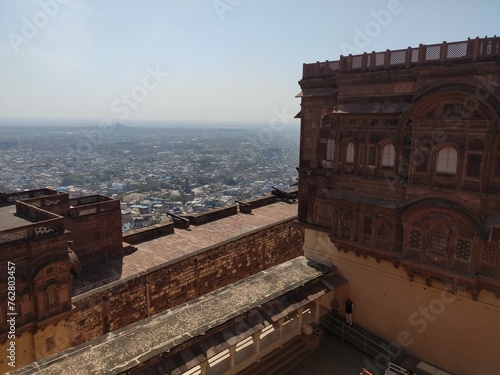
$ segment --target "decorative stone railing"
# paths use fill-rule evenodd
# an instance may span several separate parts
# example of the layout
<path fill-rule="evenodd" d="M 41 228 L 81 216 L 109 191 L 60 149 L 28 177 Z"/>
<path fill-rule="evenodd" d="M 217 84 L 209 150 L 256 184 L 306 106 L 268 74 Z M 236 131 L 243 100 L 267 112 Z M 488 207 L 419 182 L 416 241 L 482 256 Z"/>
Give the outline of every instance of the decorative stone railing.
<path fill-rule="evenodd" d="M 238 213 L 236 205 L 228 206 L 197 214 L 183 215 L 181 216 L 189 220 L 191 224 L 196 225 L 200 225 L 217 220 L 230 216 L 235 215 Z"/>
<path fill-rule="evenodd" d="M 110 201 L 111 199 L 105 196 L 101 195 L 90 195 L 92 196 L 88 196 L 77 198 L 73 198 L 69 200 L 69 204 L 74 207 L 78 206 L 85 205 L 102 202 L 106 201 Z"/>
<path fill-rule="evenodd" d="M 76 207 L 71 207 L 70 214 L 71 217 L 79 217 L 94 214 L 96 214 L 107 211 L 115 211 L 120 212 L 120 201 L 116 200 L 110 200 L 106 201 L 100 201 L 102 202 L 97 201 L 97 203 L 92 203 Z"/>
<path fill-rule="evenodd" d="M 123 239 L 125 242 L 133 245 L 156 238 L 165 236 L 174 233 L 174 223 L 167 223 L 165 224 L 158 224 L 134 230 L 123 234 Z"/>
<path fill-rule="evenodd" d="M 61 218 L 57 218 L 40 222 L 30 225 L 19 227 L 14 228 L 6 230 L 0 232 L 0 244 L 31 238 L 39 238 L 45 235 L 56 233 L 62 233 L 65 229 L 64 224 L 64 220 L 61 216 Z"/>
<path fill-rule="evenodd" d="M 489 60 L 500 57 L 500 37 L 493 37 L 477 38 L 464 41 L 427 45 L 422 44 L 415 48 L 408 47 L 407 49 L 395 50 L 387 50 L 383 52 L 375 52 L 356 55 L 340 56 L 340 60 L 303 64 L 303 79 L 330 77 L 340 74 L 355 72 L 383 70 L 414 67 L 420 65 L 445 63 L 456 62 L 471 62 L 485 60 Z"/>
<path fill-rule="evenodd" d="M 251 209 L 255 209 L 261 207 L 271 204 L 276 203 L 276 197 L 273 195 L 266 195 L 266 196 L 244 201 L 245 204 L 249 205 Z"/>
<path fill-rule="evenodd" d="M 67 193 L 52 195 L 30 198 L 22 201 L 32 206 L 45 209 L 50 209 L 55 206 L 62 206 L 68 204 L 69 196 Z"/>
<path fill-rule="evenodd" d="M 329 169 L 333 169 L 334 167 L 334 162 L 329 160 L 322 160 L 321 163 L 321 167 L 324 168 Z"/>
<path fill-rule="evenodd" d="M 28 191 L 19 192 L 11 193 L 0 193 L 0 205 L 7 204 L 11 204 L 17 201 L 22 200 L 45 196 L 49 196 L 58 195 L 57 191 L 51 189 L 43 188 L 45 189 L 40 189 Z"/>
<path fill-rule="evenodd" d="M 60 216 L 53 213 L 45 210 L 26 202 L 17 201 L 15 207 L 16 205 L 16 215 L 32 222 L 37 222 L 49 220 L 56 218 L 60 218 Z"/>
<path fill-rule="evenodd" d="M 418 119 L 416 123 L 420 128 L 424 126 L 439 129 L 439 128 L 456 130 L 472 128 L 486 128 L 490 125 L 489 121 L 482 120 L 478 120 L 463 118 L 458 118 L 454 119 Z"/>

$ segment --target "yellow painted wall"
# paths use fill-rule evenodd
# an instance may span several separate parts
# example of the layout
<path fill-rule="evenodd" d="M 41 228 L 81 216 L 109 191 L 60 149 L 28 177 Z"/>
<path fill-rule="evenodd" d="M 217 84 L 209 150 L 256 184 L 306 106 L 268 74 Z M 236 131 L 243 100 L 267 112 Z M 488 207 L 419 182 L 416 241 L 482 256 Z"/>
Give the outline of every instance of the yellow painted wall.
<path fill-rule="evenodd" d="M 0 374 L 18 369 L 40 359 L 48 357 L 71 347 L 71 343 L 67 333 L 65 321 L 63 320 L 56 324 L 48 326 L 42 329 L 39 329 L 35 335 L 28 332 L 16 337 L 15 340 L 15 368 L 8 365 L 11 361 L 8 357 L 9 349 L 11 340 L 8 339 L 6 343 L 0 347 L 0 353 L 3 353 L 0 357 Z M 55 347 L 49 351 L 46 350 L 46 339 L 53 336 Z"/>
<path fill-rule="evenodd" d="M 20 336 L 17 336 L 15 340 L 8 340 L 4 345 L 0 346 L 0 353 L 3 353 L 0 357 L 0 373 L 5 373 L 11 371 L 13 371 L 33 362 L 34 360 L 33 339 L 33 335 L 30 333 L 26 333 Z M 10 354 L 10 341 L 15 341 L 15 367 L 10 366 L 9 363 L 13 363 L 11 358 L 9 358 Z"/>
<path fill-rule="evenodd" d="M 348 288 L 339 288 L 336 293 L 340 306 L 339 313 L 343 315 L 345 298 L 350 297 L 354 302 L 353 317 L 354 323 L 387 341 L 394 343 L 393 348 L 396 353 L 402 349 L 423 361 L 434 365 L 456 375 L 498 374 L 500 341 L 500 300 L 491 293 L 482 291 L 477 301 L 472 300 L 470 295 L 462 293 L 455 295 L 448 292 L 446 286 L 433 282 L 432 287 L 425 286 L 425 280 L 418 278 L 411 282 L 403 268 L 396 269 L 392 263 L 384 261 L 377 263 L 374 258 L 357 257 L 353 252 L 345 253 L 336 249 L 329 239 L 327 233 L 306 229 L 304 246 L 305 256 L 338 267 L 338 273 L 348 281 Z"/>
<path fill-rule="evenodd" d="M 50 325 L 43 329 L 38 331 L 34 339 L 35 347 L 36 361 L 50 356 L 67 349 L 71 347 L 71 341 L 70 341 L 66 327 L 65 321 L 63 320 L 54 325 Z M 46 344 L 46 339 L 53 337 L 55 346 L 52 350 L 47 351 Z"/>

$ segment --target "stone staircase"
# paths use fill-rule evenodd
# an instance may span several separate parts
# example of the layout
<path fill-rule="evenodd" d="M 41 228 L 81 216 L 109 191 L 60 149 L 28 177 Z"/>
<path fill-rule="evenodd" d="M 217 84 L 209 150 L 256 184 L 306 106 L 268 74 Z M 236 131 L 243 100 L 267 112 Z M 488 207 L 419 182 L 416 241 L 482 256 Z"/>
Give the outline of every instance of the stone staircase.
<path fill-rule="evenodd" d="M 239 375 L 281 375 L 285 374 L 309 355 L 319 346 L 319 336 L 315 335 L 308 336 L 297 336 L 289 341 L 280 348 L 276 349 L 257 362 L 237 374 Z"/>

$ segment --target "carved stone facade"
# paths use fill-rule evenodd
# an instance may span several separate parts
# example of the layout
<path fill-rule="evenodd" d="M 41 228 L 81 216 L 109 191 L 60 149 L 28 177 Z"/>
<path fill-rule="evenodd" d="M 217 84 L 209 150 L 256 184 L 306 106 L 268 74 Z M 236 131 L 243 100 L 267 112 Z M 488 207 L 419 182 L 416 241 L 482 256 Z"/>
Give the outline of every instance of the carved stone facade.
<path fill-rule="evenodd" d="M 500 38 L 486 38 L 393 51 L 344 57 L 336 62 L 305 64 L 301 87 L 301 147 L 299 171 L 299 220 L 307 226 L 328 233 L 338 249 L 389 261 L 397 267 L 402 265 L 411 279 L 416 276 L 423 277 L 430 284 L 434 280 L 446 282 L 452 290 L 468 290 L 475 298 L 481 288 L 500 296 L 499 226 L 500 222 Z"/>
<path fill-rule="evenodd" d="M 108 254 L 117 254 L 125 251 L 122 240 L 120 206 L 118 201 L 102 196 L 93 196 L 71 201 L 67 193 L 60 194 L 50 189 L 41 189 L 0 195 L 0 210 L 2 210 L 2 226 L 0 232 L 0 291 L 2 298 L 0 309 L 0 342 L 6 339 L 9 328 L 7 312 L 14 313 L 16 324 L 16 333 L 19 337 L 25 332 L 36 332 L 46 326 L 62 319 L 72 308 L 71 300 L 72 277 L 81 277 L 81 264 L 100 259 Z M 12 282 L 15 282 L 15 293 L 9 299 L 8 268 L 10 264 L 14 268 Z M 7 302 L 12 301 L 15 306 Z"/>
<path fill-rule="evenodd" d="M 301 133 L 299 175 L 299 219 L 304 229 L 304 256 L 338 268 L 338 273 L 348 281 L 348 291 L 337 296 L 340 301 L 351 299 L 355 305 L 354 320 L 358 325 L 418 358 L 457 375 L 494 373 L 499 370 L 496 349 L 500 344 L 500 329 L 493 323 L 500 318 L 500 39 L 493 37 L 390 51 L 343 57 L 339 60 L 305 64 L 301 82 Z"/>

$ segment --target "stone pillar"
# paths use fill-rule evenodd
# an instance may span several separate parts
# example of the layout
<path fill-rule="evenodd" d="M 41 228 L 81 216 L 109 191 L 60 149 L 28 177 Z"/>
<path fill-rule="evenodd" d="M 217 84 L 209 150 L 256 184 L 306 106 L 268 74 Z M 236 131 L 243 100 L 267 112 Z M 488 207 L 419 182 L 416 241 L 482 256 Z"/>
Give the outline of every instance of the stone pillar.
<path fill-rule="evenodd" d="M 262 331 L 258 331 L 257 333 L 253 334 L 253 338 L 255 345 L 255 361 L 258 362 L 259 362 L 261 358 L 260 355 L 260 338 Z"/>
<path fill-rule="evenodd" d="M 279 348 L 281 348 L 283 344 L 282 330 L 283 322 L 283 318 L 282 318 L 278 320 L 278 324 L 279 344 Z"/>
<path fill-rule="evenodd" d="M 391 51 L 388 49 L 387 49 L 384 54 L 384 67 L 388 68 L 390 67 L 390 63 Z"/>
<path fill-rule="evenodd" d="M 419 44 L 418 61 L 419 64 L 423 63 L 425 60 L 426 49 L 425 45 L 421 44 Z"/>
<path fill-rule="evenodd" d="M 235 369 L 235 353 L 236 345 L 232 345 L 229 349 L 230 370 L 230 374 L 234 375 L 236 374 Z"/>
<path fill-rule="evenodd" d="M 447 59 L 447 51 L 448 45 L 446 41 L 443 41 L 441 45 L 440 52 L 440 60 L 441 62 L 445 62 Z"/>
<path fill-rule="evenodd" d="M 410 66 L 412 62 L 412 48 L 410 47 L 408 47 L 406 51 L 405 60 L 405 65 L 407 68 L 410 67 Z"/>
<path fill-rule="evenodd" d="M 478 58 L 480 53 L 480 41 L 479 37 L 476 37 L 474 40 L 472 55 L 473 62 L 474 60 L 475 62 Z"/>
<path fill-rule="evenodd" d="M 297 330 L 299 331 L 299 335 L 302 331 L 303 313 L 304 308 L 302 307 L 300 307 L 297 311 L 298 326 Z"/>
<path fill-rule="evenodd" d="M 206 375 L 208 365 L 208 361 L 208 360 L 201 363 L 200 364 L 200 374 L 202 375 Z"/>
<path fill-rule="evenodd" d="M 319 298 L 314 301 L 315 303 L 315 309 L 314 322 L 315 324 L 319 324 L 320 322 L 320 300 Z"/>

